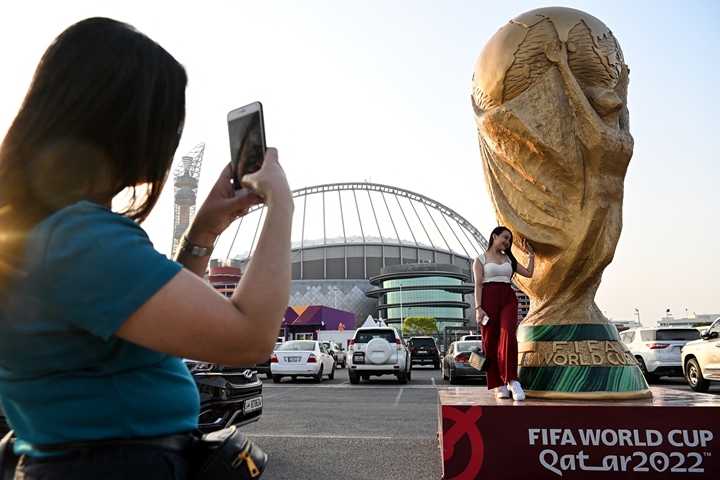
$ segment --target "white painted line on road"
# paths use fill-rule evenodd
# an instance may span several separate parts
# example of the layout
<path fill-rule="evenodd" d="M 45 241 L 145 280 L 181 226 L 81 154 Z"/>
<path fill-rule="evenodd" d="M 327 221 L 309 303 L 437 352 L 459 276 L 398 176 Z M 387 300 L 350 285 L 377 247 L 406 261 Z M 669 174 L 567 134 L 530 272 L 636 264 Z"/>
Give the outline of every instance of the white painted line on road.
<path fill-rule="evenodd" d="M 251 437 L 263 437 L 286 438 L 299 438 L 301 439 L 308 438 L 327 439 L 325 438 L 338 439 L 352 439 L 375 440 L 418 440 L 435 439 L 437 435 L 427 436 L 377 436 L 353 435 L 326 435 L 322 434 L 318 435 L 294 434 L 273 434 L 251 433 L 246 434 Z"/>
<path fill-rule="evenodd" d="M 393 407 L 396 407 L 398 404 L 401 396 L 403 392 L 404 388 L 400 388 L 400 389 L 395 399 L 395 401 L 393 405 Z"/>
<path fill-rule="evenodd" d="M 264 398 L 270 398 L 283 394 L 287 393 L 288 392 L 284 391 L 283 392 L 272 395 L 263 395 Z M 289 390 L 296 390 L 302 387 L 296 387 Z"/>
<path fill-rule="evenodd" d="M 436 385 L 435 380 L 435 378 L 431 378 L 431 382 L 434 387 Z"/>
<path fill-rule="evenodd" d="M 340 384 L 330 384 L 326 385 L 318 384 L 299 385 L 295 384 L 280 385 L 276 384 L 264 384 L 262 389 L 276 389 L 299 388 L 343 388 L 358 389 L 379 388 L 383 389 L 396 388 L 423 389 L 454 388 L 446 385 L 404 385 L 402 388 L 395 384 L 390 383 L 386 385 L 380 384 L 368 384 L 352 385 L 348 382 Z"/>

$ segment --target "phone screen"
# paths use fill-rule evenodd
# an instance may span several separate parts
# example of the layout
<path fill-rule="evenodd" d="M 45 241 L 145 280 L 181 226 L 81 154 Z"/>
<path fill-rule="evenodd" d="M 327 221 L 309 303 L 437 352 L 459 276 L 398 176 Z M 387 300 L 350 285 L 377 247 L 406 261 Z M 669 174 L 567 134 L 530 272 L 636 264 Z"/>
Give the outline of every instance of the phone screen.
<path fill-rule="evenodd" d="M 266 150 L 264 129 L 261 104 L 257 102 L 233 111 L 228 114 L 228 124 L 231 152 L 231 160 L 234 188 L 240 191 L 240 180 L 244 175 L 258 171 L 262 165 Z"/>

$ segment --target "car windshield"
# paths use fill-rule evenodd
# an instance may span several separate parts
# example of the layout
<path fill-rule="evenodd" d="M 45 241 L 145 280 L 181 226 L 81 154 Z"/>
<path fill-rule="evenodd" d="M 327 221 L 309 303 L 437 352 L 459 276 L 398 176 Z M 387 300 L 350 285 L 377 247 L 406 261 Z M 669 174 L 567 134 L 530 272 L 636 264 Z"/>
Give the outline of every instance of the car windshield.
<path fill-rule="evenodd" d="M 465 342 L 458 342 L 456 346 L 456 350 L 459 351 L 471 351 L 478 347 L 481 347 L 481 342 L 477 341 L 469 341 Z"/>
<path fill-rule="evenodd" d="M 656 335 L 656 340 L 660 341 L 687 340 L 693 340 L 700 339 L 700 332 L 696 329 L 692 328 L 690 329 L 675 329 L 657 330 Z"/>
<path fill-rule="evenodd" d="M 431 338 L 413 338 L 415 339 L 410 339 L 409 343 L 414 346 L 417 347 L 421 346 L 434 347 L 436 346 L 435 341 Z"/>
<path fill-rule="evenodd" d="M 355 343 L 367 343 L 371 340 L 375 338 L 380 338 L 384 339 L 390 343 L 395 343 L 395 336 L 393 330 L 364 330 L 356 333 L 355 340 L 354 338 Z"/>
<path fill-rule="evenodd" d="M 315 341 L 290 341 L 285 343 L 277 350 L 282 351 L 315 351 Z"/>

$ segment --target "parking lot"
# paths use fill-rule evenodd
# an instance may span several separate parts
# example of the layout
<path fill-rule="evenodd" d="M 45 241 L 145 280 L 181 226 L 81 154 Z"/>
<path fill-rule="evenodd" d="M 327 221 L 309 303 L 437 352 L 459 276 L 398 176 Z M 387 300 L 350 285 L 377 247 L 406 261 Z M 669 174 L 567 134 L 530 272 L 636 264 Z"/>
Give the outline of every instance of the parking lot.
<path fill-rule="evenodd" d="M 411 382 L 400 386 L 394 376 L 374 377 L 357 385 L 349 385 L 346 369 L 337 369 L 334 381 L 325 379 L 321 384 L 314 383 L 312 379 L 284 380 L 278 384 L 265 379 L 263 388 L 264 412 L 260 421 L 242 428 L 269 454 L 270 460 L 263 477 L 271 480 L 288 479 L 396 479 L 400 478 L 439 479 L 441 475 L 441 460 L 437 437 L 437 384 L 442 385 L 439 371 L 429 367 L 415 367 Z"/>
<path fill-rule="evenodd" d="M 283 380 L 279 385 L 264 379 L 264 412 L 260 421 L 242 428 L 271 457 L 262 479 L 274 480 L 389 479 L 438 479 L 442 476 L 441 458 L 437 438 L 438 423 L 437 388 L 450 386 L 432 366 L 415 366 L 409 384 L 400 386 L 392 376 L 374 377 L 357 385 L 349 385 L 346 369 L 337 370 L 334 380 L 324 380 L 319 385 L 311 379 Z M 652 385 L 682 391 L 695 396 L 683 378 L 663 379 Z M 458 386 L 483 389 L 487 388 L 483 381 L 471 381 Z M 720 382 L 711 384 L 710 395 L 720 395 Z"/>

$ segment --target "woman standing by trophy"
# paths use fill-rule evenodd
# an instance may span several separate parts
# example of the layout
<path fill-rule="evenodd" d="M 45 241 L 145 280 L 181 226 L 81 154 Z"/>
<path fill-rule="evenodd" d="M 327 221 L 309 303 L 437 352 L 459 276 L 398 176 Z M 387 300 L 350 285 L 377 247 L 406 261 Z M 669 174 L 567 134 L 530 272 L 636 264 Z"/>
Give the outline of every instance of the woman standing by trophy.
<path fill-rule="evenodd" d="M 527 267 L 519 264 L 512 252 L 513 236 L 509 229 L 503 226 L 498 226 L 492 231 L 487 251 L 475 258 L 473 266 L 475 283 L 476 319 L 480 326 L 484 353 L 491 361 L 486 377 L 488 389 L 495 389 L 496 398 L 510 398 L 511 391 L 514 400 L 523 400 L 525 396 L 518 377 L 518 344 L 516 335 L 518 312 L 518 303 L 516 295 L 511 285 L 512 276 L 517 273 L 528 278 L 532 277 L 534 269 L 534 250 L 526 239 L 522 239 L 521 246 L 528 254 L 529 260 Z"/>

